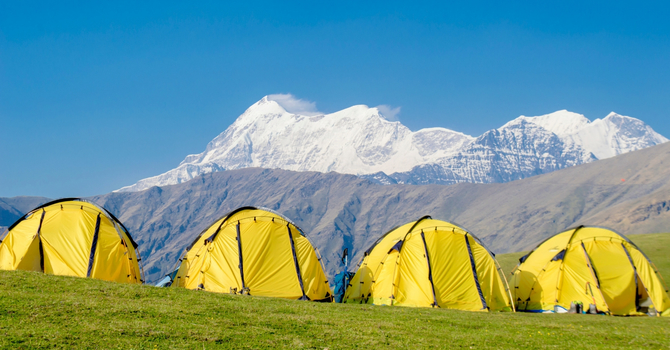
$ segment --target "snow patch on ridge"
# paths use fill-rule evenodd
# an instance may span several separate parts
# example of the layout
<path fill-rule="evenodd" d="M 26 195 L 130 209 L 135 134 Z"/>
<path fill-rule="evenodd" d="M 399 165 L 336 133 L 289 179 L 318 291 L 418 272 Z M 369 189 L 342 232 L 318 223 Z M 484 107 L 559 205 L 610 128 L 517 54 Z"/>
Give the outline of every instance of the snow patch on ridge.
<path fill-rule="evenodd" d="M 549 114 L 533 117 L 521 116 L 503 126 L 504 127 L 521 120 L 540 126 L 560 137 L 562 137 L 573 134 L 583 127 L 587 126 L 590 122 L 584 115 L 565 110 L 561 110 Z"/>

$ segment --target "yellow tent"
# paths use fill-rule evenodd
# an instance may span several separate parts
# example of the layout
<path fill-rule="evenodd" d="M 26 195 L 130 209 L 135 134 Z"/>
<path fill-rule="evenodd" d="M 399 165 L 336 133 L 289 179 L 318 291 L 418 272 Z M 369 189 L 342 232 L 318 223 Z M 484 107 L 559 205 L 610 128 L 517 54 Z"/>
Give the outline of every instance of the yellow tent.
<path fill-rule="evenodd" d="M 50 202 L 31 211 L 11 226 L 0 245 L 0 269 L 11 270 L 41 271 L 48 274 L 87 277 L 125 283 L 143 283 L 142 273 L 138 263 L 137 245 L 123 225 L 108 211 L 90 202 L 80 199 L 68 198 Z"/>
<path fill-rule="evenodd" d="M 367 250 L 358 270 L 352 279 L 344 297 L 345 302 L 422 307 L 437 307 L 476 311 L 513 311 L 509 290 L 506 280 L 493 255 L 477 238 L 457 225 L 425 216 L 417 221 L 409 223 L 393 229 L 384 235 Z"/>
<path fill-rule="evenodd" d="M 514 289 L 513 295 L 517 310 L 535 312 L 567 312 L 573 303 L 584 305 L 584 310 L 615 315 L 628 315 L 661 314 L 670 317 L 670 300 L 661 277 L 654 265 L 635 244 L 622 235 L 606 228 L 578 226 L 560 233 L 539 244 L 532 252 L 520 259 L 520 263 L 515 270 L 513 279 Z"/>
<path fill-rule="evenodd" d="M 172 286 L 234 294 L 244 294 L 316 301 L 332 301 L 332 292 L 316 251 L 300 229 L 288 219 L 268 209 L 252 207 L 242 207 L 223 216 L 202 232 L 186 250 L 180 261 L 180 265 Z"/>

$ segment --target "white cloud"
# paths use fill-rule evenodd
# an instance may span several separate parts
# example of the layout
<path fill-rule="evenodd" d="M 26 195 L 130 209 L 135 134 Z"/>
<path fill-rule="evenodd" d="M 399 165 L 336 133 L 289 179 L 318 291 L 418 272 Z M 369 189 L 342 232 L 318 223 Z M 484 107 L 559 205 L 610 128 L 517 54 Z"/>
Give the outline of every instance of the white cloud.
<path fill-rule="evenodd" d="M 285 109 L 289 113 L 311 116 L 319 115 L 324 114 L 317 110 L 316 103 L 296 98 L 293 94 L 272 94 L 268 95 L 268 99 L 276 102 Z"/>
<path fill-rule="evenodd" d="M 399 121 L 398 117 L 400 113 L 401 109 L 401 107 L 396 107 L 394 108 L 388 105 L 380 105 L 375 107 L 376 108 L 377 108 L 385 119 L 391 121 Z"/>

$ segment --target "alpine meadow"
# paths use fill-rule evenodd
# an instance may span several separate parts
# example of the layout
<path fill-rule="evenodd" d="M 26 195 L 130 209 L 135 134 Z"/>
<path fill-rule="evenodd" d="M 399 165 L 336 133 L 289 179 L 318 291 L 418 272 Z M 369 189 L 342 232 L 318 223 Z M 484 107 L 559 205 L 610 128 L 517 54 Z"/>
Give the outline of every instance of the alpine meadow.
<path fill-rule="evenodd" d="M 670 349 L 670 64 L 670 4 L 663 2 L 453 2 L 195 2 L 34 2 L 0 2 L 0 349 L 557 349 Z"/>

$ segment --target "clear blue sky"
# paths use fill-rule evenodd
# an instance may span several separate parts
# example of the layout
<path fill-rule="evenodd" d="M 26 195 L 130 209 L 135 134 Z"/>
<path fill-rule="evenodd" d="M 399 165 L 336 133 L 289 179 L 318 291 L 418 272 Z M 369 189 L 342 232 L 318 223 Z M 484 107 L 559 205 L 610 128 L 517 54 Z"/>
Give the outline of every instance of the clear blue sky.
<path fill-rule="evenodd" d="M 520 115 L 538 115 L 564 109 L 584 114 L 590 119 L 601 118 L 613 111 L 642 119 L 666 137 L 670 137 L 670 7 L 666 2 L 576 1 L 471 1 L 466 4 L 425 3 L 416 1 L 350 2 L 239 2 L 235 4 L 176 2 L 71 2 L 2 1 L 0 5 L 0 196 L 35 195 L 54 197 L 99 195 L 175 167 L 187 154 L 198 153 L 249 106 L 267 94 L 288 93 L 316 103 L 318 110 L 329 113 L 355 104 L 401 106 L 399 120 L 413 130 L 438 125 L 476 136 Z"/>

